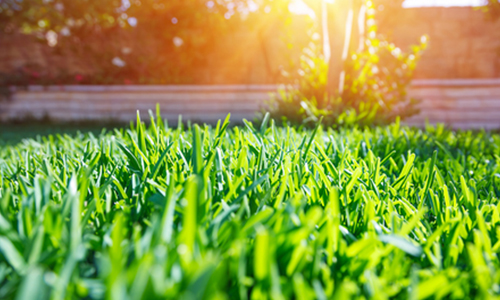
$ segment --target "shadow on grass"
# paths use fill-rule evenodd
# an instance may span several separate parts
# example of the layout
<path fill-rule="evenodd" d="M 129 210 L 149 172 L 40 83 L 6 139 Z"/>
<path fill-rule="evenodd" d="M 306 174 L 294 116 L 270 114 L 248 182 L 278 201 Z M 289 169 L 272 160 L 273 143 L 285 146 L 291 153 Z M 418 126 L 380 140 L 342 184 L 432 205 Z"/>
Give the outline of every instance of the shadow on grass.
<path fill-rule="evenodd" d="M 0 122 L 0 146 L 9 144 L 10 145 L 19 143 L 24 139 L 34 138 L 51 135 L 60 134 L 76 135 L 78 132 L 85 133 L 91 132 L 94 134 L 100 134 L 103 130 L 108 131 L 118 128 L 122 128 L 128 126 L 127 123 L 111 121 L 109 122 L 94 121 L 76 122 L 70 122 L 64 123 L 51 121 L 46 119 L 41 120 L 26 120 L 3 123 Z"/>

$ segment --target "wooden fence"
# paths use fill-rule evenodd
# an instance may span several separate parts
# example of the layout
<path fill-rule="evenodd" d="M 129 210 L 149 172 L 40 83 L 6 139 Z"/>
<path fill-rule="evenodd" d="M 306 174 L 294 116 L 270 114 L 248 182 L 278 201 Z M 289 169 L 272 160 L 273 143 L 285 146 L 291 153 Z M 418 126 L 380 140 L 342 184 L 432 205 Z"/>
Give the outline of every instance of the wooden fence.
<path fill-rule="evenodd" d="M 273 85 L 214 85 L 212 86 L 51 86 L 45 87 L 31 86 L 24 90 L 16 90 L 10 100 L 0 102 L 0 121 L 10 121 L 18 119 L 47 117 L 56 121 L 110 120 L 119 121 L 129 121 L 134 119 L 138 109 L 145 118 L 150 110 L 155 110 L 156 104 L 160 104 L 163 117 L 176 122 L 180 114 L 186 120 L 213 123 L 231 113 L 233 122 L 244 118 L 252 120 L 264 107 L 271 94 L 275 93 L 279 86 Z M 427 119 L 431 124 L 444 123 L 454 128 L 471 128 L 500 129 L 500 79 L 463 79 L 459 80 L 415 80 L 409 92 L 410 96 L 422 100 L 420 105 L 421 113 L 407 120 L 407 124 L 418 126 L 424 125 Z"/>

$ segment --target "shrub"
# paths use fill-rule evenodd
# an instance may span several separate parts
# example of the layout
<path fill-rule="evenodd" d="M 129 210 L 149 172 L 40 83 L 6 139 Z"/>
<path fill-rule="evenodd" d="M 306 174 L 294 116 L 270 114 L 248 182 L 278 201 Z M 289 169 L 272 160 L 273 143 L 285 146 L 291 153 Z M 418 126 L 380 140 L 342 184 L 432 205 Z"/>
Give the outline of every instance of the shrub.
<path fill-rule="evenodd" d="M 427 46 L 427 37 L 423 35 L 419 45 L 412 46 L 407 54 L 377 33 L 377 29 L 374 20 L 374 9 L 369 8 L 368 20 L 372 20 L 368 29 L 363 50 L 352 54 L 345 67 L 346 73 L 345 87 L 342 97 L 327 94 L 328 64 L 325 60 L 318 40 L 313 41 L 302 53 L 300 68 L 295 72 L 300 75 L 297 80 L 292 76 L 288 76 L 292 85 L 280 93 L 279 97 L 272 99 L 269 106 L 274 118 L 295 123 L 309 123 L 313 124 L 323 117 L 324 122 L 329 125 L 386 124 L 394 121 L 397 117 L 404 118 L 419 112 L 416 108 L 417 99 L 407 99 L 407 89 L 410 83 L 418 60 Z M 368 1 L 372 6 L 374 2 Z"/>

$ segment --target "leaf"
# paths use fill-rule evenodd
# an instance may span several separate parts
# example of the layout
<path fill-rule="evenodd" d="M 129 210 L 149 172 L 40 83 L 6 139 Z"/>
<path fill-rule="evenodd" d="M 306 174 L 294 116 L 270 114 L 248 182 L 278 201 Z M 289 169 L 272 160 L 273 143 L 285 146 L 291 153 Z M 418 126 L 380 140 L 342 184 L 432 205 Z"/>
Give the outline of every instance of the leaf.
<path fill-rule="evenodd" d="M 270 244 L 268 232 L 264 228 L 260 227 L 257 230 L 257 234 L 255 239 L 254 258 L 254 271 L 256 280 L 261 281 L 265 279 L 269 276 L 270 268 L 270 257 L 271 253 L 269 251 L 269 244 Z"/>
<path fill-rule="evenodd" d="M 201 134 L 199 126 L 196 123 L 192 131 L 193 137 L 192 156 L 193 170 L 195 174 L 199 174 L 201 175 L 203 169 L 202 148 L 203 147 L 201 139 Z"/>
<path fill-rule="evenodd" d="M 195 241 L 197 233 L 198 225 L 197 221 L 198 199 L 198 186 L 199 188 L 198 177 L 192 176 L 188 178 L 185 189 L 183 200 L 186 201 L 186 206 L 184 210 L 183 217 L 183 226 L 182 230 L 180 234 L 180 242 L 187 247 L 187 251 L 185 253 L 186 261 L 191 261 L 194 250 Z"/>
<path fill-rule="evenodd" d="M 0 252 L 2 253 L 6 260 L 13 268 L 18 274 L 22 274 L 26 268 L 27 265 L 23 257 L 13 244 L 6 237 L 0 236 Z"/>
<path fill-rule="evenodd" d="M 415 257 L 419 257 L 422 253 L 422 248 L 419 246 L 417 246 L 400 236 L 394 235 L 381 235 L 377 237 L 381 241 L 385 243 L 390 244 L 398 248 L 408 254 Z"/>
<path fill-rule="evenodd" d="M 439 290 L 448 285 L 448 281 L 446 277 L 446 276 L 440 274 L 440 275 L 435 276 L 419 284 L 417 288 L 417 299 L 426 299 L 436 294 Z"/>
<path fill-rule="evenodd" d="M 173 143 L 174 142 L 170 143 L 162 153 L 160 157 L 153 168 L 151 174 L 152 174 L 150 178 L 155 179 L 158 173 L 159 169 L 159 168 L 164 161 L 166 156 L 168 153 L 173 144 Z"/>

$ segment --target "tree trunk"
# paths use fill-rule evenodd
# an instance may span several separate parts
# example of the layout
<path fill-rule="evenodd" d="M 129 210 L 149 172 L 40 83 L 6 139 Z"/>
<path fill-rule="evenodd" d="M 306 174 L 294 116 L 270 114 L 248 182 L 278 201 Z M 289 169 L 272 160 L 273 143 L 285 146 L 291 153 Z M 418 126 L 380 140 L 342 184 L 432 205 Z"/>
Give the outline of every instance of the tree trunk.
<path fill-rule="evenodd" d="M 332 3 L 325 3 L 327 20 L 322 21 L 327 22 L 328 26 L 323 26 L 323 34 L 325 39 L 328 37 L 330 49 L 325 49 L 325 54 L 329 52 L 329 57 L 325 57 L 329 63 L 327 90 L 328 94 L 342 96 L 345 78 L 345 63 L 351 53 L 363 47 L 364 41 L 364 22 L 366 9 L 363 4 L 363 0 L 337 0 Z"/>

